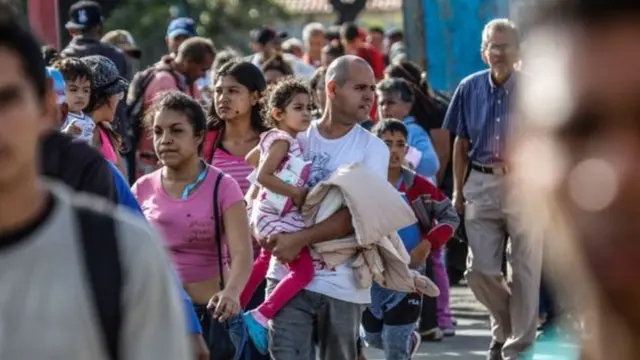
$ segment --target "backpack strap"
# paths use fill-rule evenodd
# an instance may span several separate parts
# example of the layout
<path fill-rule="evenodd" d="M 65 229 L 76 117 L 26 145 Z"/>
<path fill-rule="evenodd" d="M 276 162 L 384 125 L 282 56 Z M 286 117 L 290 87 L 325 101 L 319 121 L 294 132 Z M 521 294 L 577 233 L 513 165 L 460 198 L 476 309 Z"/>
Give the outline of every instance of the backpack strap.
<path fill-rule="evenodd" d="M 121 302 L 122 296 L 122 272 L 116 235 L 114 219 L 108 215 L 97 212 L 89 208 L 76 207 L 77 220 L 80 226 L 80 238 L 89 282 L 91 287 L 94 303 L 102 330 L 104 343 L 110 360 L 119 360 L 119 339 L 122 316 Z"/>
<path fill-rule="evenodd" d="M 223 173 L 219 172 L 216 179 L 213 192 L 213 204 L 214 214 L 215 230 L 214 232 L 215 240 L 218 252 L 219 262 L 220 284 L 220 290 L 223 290 L 225 286 L 224 273 L 223 259 L 221 238 L 222 234 L 222 218 L 220 212 L 218 203 L 219 197 L 219 188 L 221 181 L 223 177 Z"/>

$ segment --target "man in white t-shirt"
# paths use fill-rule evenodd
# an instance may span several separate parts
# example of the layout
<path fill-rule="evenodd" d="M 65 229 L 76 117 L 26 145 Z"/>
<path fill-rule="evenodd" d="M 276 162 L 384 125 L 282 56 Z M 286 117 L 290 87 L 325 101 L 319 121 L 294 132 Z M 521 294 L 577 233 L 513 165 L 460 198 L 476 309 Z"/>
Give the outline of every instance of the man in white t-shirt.
<path fill-rule="evenodd" d="M 353 360 L 357 358 L 357 345 L 358 331 L 364 306 L 370 302 L 370 289 L 359 288 L 350 265 L 346 263 L 330 270 L 318 260 L 313 281 L 287 304 L 273 320 L 270 337 L 270 351 L 273 358 L 280 360 L 315 360 L 317 344 L 319 358 L 335 360 Z M 375 80 L 371 67 L 361 58 L 354 56 L 344 56 L 335 60 L 327 70 L 326 79 L 327 107 L 323 117 L 311 125 L 307 131 L 299 135 L 306 159 L 313 162 L 310 187 L 328 178 L 339 166 L 356 162 L 361 162 L 386 180 L 389 157 L 388 147 L 381 141 L 356 123 L 367 118 L 374 100 Z M 275 258 L 284 263 L 294 260 L 304 246 L 340 238 L 353 233 L 350 211 L 345 207 L 326 220 L 307 229 L 295 233 L 272 236 L 264 241 L 266 247 L 270 248 L 274 256 L 268 274 L 268 290 L 273 289 L 279 280 L 286 274 L 286 270 Z"/>

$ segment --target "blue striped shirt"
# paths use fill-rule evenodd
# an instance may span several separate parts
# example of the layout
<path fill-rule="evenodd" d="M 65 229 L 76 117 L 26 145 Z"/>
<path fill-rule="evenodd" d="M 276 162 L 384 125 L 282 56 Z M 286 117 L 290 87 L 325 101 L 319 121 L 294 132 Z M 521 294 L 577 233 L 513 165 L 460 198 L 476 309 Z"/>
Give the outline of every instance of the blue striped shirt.
<path fill-rule="evenodd" d="M 514 89 L 518 74 L 514 73 L 502 86 L 496 86 L 493 81 L 489 70 L 484 70 L 469 76 L 462 80 L 454 94 L 444 120 L 443 128 L 447 129 L 459 137 L 470 140 L 469 160 L 484 165 L 489 165 L 503 162 L 505 157 L 505 141 L 509 131 L 510 110 L 511 100 L 515 100 Z"/>

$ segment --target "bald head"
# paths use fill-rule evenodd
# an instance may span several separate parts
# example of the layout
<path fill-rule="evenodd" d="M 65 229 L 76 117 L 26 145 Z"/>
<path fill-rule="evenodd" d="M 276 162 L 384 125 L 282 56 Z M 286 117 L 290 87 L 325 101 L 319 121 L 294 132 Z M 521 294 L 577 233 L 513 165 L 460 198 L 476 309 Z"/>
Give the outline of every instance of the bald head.
<path fill-rule="evenodd" d="M 328 108 L 328 112 L 334 114 L 341 114 L 334 120 L 345 122 L 346 125 L 351 125 L 363 120 L 367 119 L 375 96 L 375 77 L 372 69 L 366 61 L 359 57 L 351 55 L 346 55 L 338 58 L 331 63 L 326 72 L 325 80 L 326 100 Z"/>
<path fill-rule="evenodd" d="M 373 75 L 373 71 L 367 62 L 363 59 L 357 56 L 353 55 L 344 55 L 334 60 L 329 66 L 326 72 L 325 79 L 325 83 L 333 82 L 337 85 L 341 87 L 345 85 L 349 78 L 350 73 L 350 69 L 354 66 L 361 66 L 369 68 Z"/>

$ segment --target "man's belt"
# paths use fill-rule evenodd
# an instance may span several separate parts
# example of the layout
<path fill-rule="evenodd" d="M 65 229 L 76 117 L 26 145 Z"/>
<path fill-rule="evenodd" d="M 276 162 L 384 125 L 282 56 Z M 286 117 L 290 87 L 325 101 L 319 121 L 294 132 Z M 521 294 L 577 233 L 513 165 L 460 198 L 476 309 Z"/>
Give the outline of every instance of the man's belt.
<path fill-rule="evenodd" d="M 506 166 L 489 166 L 476 163 L 471 163 L 471 169 L 482 173 L 494 175 L 504 175 L 508 173 L 508 170 Z"/>

